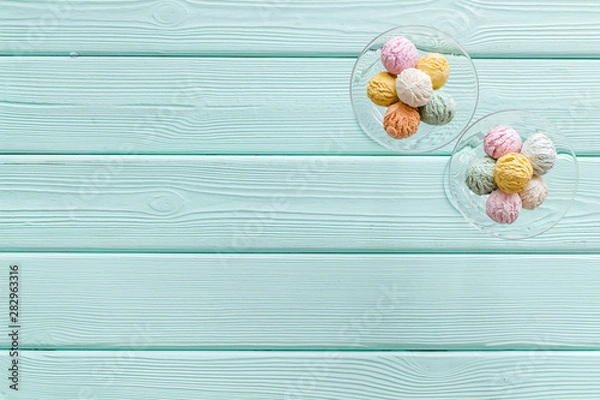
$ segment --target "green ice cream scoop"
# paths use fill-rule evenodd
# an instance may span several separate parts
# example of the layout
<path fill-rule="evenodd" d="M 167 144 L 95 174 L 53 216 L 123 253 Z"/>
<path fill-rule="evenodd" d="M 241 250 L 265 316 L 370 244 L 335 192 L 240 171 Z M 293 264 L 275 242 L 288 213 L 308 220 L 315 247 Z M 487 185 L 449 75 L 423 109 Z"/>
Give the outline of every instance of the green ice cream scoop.
<path fill-rule="evenodd" d="M 456 103 L 452 96 L 441 90 L 437 90 L 433 92 L 433 96 L 427 104 L 419 108 L 420 117 L 422 122 L 431 125 L 443 125 L 449 123 L 454 117 L 456 109 Z"/>
<path fill-rule="evenodd" d="M 496 162 L 491 158 L 487 156 L 482 157 L 474 160 L 467 169 L 466 174 L 465 182 L 468 188 L 477 195 L 484 195 L 489 194 L 497 188 L 493 175 Z"/>

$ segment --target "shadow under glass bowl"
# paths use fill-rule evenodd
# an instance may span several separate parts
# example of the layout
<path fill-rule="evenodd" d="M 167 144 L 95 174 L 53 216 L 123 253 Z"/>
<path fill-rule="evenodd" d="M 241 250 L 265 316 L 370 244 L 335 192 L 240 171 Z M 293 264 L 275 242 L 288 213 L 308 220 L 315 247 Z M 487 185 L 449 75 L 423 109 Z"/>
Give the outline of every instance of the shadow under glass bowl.
<path fill-rule="evenodd" d="M 478 78 L 473 62 L 462 46 L 450 36 L 436 29 L 425 26 L 412 25 L 398 27 L 385 32 L 370 42 L 362 52 L 356 62 L 351 76 L 350 89 L 351 101 L 356 118 L 363 131 L 373 139 L 388 149 L 405 154 L 420 154 L 432 152 L 454 141 L 470 123 L 478 103 Z M 457 104 L 456 113 L 452 121 L 446 125 L 434 126 L 421 122 L 417 133 L 406 139 L 394 139 L 387 134 L 383 127 L 383 118 L 387 108 L 375 105 L 366 94 L 368 81 L 376 74 L 385 70 L 380 57 L 381 48 L 391 37 L 402 36 L 414 43 L 419 53 L 419 57 L 429 53 L 439 53 L 445 56 L 450 66 L 450 76 L 446 84 L 440 89 L 452 96 Z"/>
<path fill-rule="evenodd" d="M 468 222 L 488 235 L 504 239 L 516 240 L 530 238 L 546 232 L 562 219 L 572 204 L 577 190 L 579 175 L 577 159 L 565 135 L 549 120 L 539 115 L 519 110 L 507 110 L 490 114 L 480 119 L 470 126 L 459 139 L 446 168 L 445 185 L 446 194 L 449 200 Z M 515 222 L 509 225 L 499 224 L 490 219 L 486 213 L 486 203 L 487 195 L 479 196 L 469 190 L 465 182 L 467 169 L 473 160 L 485 156 L 482 140 L 489 129 L 499 125 L 505 125 L 514 128 L 524 141 L 535 133 L 543 133 L 552 140 L 556 148 L 558 156 L 554 167 L 543 176 L 548 186 L 548 194 L 543 204 L 533 210 L 523 209 Z"/>

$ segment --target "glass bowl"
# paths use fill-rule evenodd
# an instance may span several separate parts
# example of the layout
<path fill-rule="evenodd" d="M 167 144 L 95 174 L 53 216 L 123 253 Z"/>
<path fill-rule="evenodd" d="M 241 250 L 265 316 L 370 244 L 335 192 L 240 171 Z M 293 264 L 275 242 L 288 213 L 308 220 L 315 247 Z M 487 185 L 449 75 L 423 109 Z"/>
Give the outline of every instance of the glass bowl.
<path fill-rule="evenodd" d="M 579 174 L 577 159 L 564 134 L 552 123 L 542 116 L 519 110 L 507 110 L 490 114 L 480 119 L 468 128 L 458 140 L 446 169 L 445 186 L 447 198 L 469 223 L 489 235 L 504 239 L 524 239 L 533 237 L 547 231 L 559 222 L 570 208 L 577 190 Z M 548 186 L 548 194 L 544 202 L 534 210 L 523 209 L 515 222 L 509 225 L 498 224 L 486 215 L 486 203 L 487 195 L 480 196 L 470 191 L 465 182 L 467 168 L 474 159 L 485 156 L 482 139 L 489 129 L 499 125 L 505 125 L 513 128 L 524 140 L 537 133 L 543 133 L 553 141 L 558 155 L 554 167 L 543 176 Z"/>
<path fill-rule="evenodd" d="M 469 124 L 472 118 L 478 102 L 478 77 L 471 59 L 462 46 L 450 36 L 434 28 L 414 25 L 397 27 L 382 34 L 369 43 L 356 61 L 352 74 L 350 85 L 351 101 L 356 118 L 363 131 L 373 139 L 388 149 L 405 154 L 420 154 L 434 151 L 454 141 Z M 385 70 L 380 58 L 381 47 L 394 36 L 403 36 L 413 42 L 419 53 L 419 57 L 434 52 L 443 54 L 448 61 L 450 68 L 450 76 L 447 82 L 441 89 L 452 96 L 457 104 L 456 113 L 452 121 L 446 125 L 434 126 L 421 122 L 417 133 L 406 139 L 394 139 L 387 134 L 383 127 L 383 118 L 387 108 L 375 105 L 366 95 L 368 81 L 376 74 Z"/>

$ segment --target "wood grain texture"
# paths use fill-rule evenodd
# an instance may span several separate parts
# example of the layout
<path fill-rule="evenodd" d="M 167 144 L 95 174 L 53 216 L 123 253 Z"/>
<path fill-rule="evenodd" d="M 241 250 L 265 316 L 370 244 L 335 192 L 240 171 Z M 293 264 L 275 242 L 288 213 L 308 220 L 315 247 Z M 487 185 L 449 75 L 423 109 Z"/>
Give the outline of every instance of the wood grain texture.
<path fill-rule="evenodd" d="M 362 132 L 355 120 L 348 94 L 349 79 L 354 59 L 266 59 L 108 58 L 0 57 L 0 153 L 79 153 L 244 154 L 392 154 Z M 476 60 L 480 81 L 480 103 L 476 118 L 497 110 L 520 108 L 541 114 L 555 121 L 570 139 L 578 154 L 600 154 L 600 94 L 590 88 L 600 85 L 600 61 L 532 60 Z M 450 146 L 437 154 L 450 154 Z M 453 93 L 461 105 L 461 93 Z"/>
<path fill-rule="evenodd" d="M 337 400 L 341 398 L 355 400 L 368 398 L 385 400 L 432 399 L 460 400 L 464 399 L 585 400 L 594 399 L 600 392 L 600 354 L 575 352 L 558 353 L 546 352 L 501 352 L 415 353 L 371 352 L 355 353 L 333 352 L 106 352 L 65 351 L 51 352 L 36 352 L 24 351 L 21 360 L 21 381 L 18 395 L 9 391 L 4 384 L 0 389 L 6 400 L 28 399 L 60 400 L 90 398 L 101 400 L 165 399 L 184 400 L 195 398 L 210 400 L 250 399 L 255 400 L 304 399 Z M 9 362 L 6 355 L 1 354 L 2 366 Z"/>
<path fill-rule="evenodd" d="M 506 1 L 494 0 L 421 0 L 399 3 L 393 0 L 380 0 L 375 8 L 372 3 L 359 0 L 328 2 L 297 0 L 252 1 L 248 0 L 205 0 L 199 1 L 171 0 L 131 1 L 102 0 L 91 2 L 83 0 L 41 0 L 22 2 L 3 0 L 0 4 L 0 54 L 107 54 L 236 55 L 298 55 L 355 56 L 375 36 L 398 25 L 417 24 L 437 27 L 455 37 L 475 56 L 548 57 L 596 57 L 600 50 L 600 32 L 597 22 L 600 18 L 600 5 L 593 0 L 579 0 L 567 3 L 559 0 L 545 1 L 542 6 L 537 0 Z"/>
<path fill-rule="evenodd" d="M 0 265 L 18 264 L 20 269 L 22 313 L 21 346 L 28 348 L 61 349 L 68 348 L 121 349 L 440 349 L 579 349 L 600 348 L 600 323 L 596 317 L 600 308 L 600 277 L 595 268 L 600 262 L 600 256 L 508 255 L 288 255 L 66 254 L 17 254 L 1 253 Z M 10 346 L 7 335 L 1 335 L 0 347 Z"/>
<path fill-rule="evenodd" d="M 347 157 L 160 156 L 4 156 L 0 163 L 0 247 L 5 251 L 57 251 L 242 252 L 512 252 L 597 252 L 600 248 L 598 234 L 600 216 L 597 212 L 600 158 L 584 158 L 580 160 L 581 177 L 578 196 L 568 216 L 549 232 L 535 239 L 516 242 L 489 238 L 469 225 L 446 199 L 443 188 L 443 171 L 448 159 L 444 157 Z"/>

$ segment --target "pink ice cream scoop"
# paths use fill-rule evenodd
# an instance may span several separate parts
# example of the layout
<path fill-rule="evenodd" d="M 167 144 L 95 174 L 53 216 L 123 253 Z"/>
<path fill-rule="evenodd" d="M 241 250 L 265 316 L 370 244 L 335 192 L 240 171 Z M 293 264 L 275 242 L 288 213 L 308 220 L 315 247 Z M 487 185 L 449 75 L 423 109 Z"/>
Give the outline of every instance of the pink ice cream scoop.
<path fill-rule="evenodd" d="M 494 221 L 501 224 L 511 224 L 516 221 L 522 208 L 522 200 L 518 194 L 509 194 L 497 189 L 490 194 L 486 202 L 486 214 Z"/>
<path fill-rule="evenodd" d="M 485 135 L 483 140 L 485 153 L 492 158 L 497 159 L 508 153 L 520 153 L 523 143 L 521 138 L 515 130 L 507 126 L 497 126 L 490 129 Z"/>
<path fill-rule="evenodd" d="M 409 68 L 414 68 L 418 62 L 419 56 L 418 52 L 414 44 L 409 40 L 401 36 L 390 38 L 381 49 L 381 61 L 388 72 L 396 75 Z"/>

